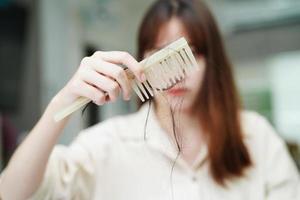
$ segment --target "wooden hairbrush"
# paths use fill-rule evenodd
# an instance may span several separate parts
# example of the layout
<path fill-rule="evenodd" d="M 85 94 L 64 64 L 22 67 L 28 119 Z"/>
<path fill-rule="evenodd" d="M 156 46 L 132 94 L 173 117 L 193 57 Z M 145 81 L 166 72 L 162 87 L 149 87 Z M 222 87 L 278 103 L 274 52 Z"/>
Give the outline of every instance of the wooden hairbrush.
<path fill-rule="evenodd" d="M 124 69 L 130 81 L 132 88 L 143 103 L 146 99 L 150 99 L 156 92 L 164 91 L 173 86 L 177 83 L 184 79 L 188 73 L 199 67 L 194 56 L 186 40 L 182 37 L 160 50 L 151 55 L 140 62 L 147 80 L 144 82 L 140 82 L 128 68 Z M 74 102 L 54 115 L 54 119 L 56 122 L 61 120 L 77 110 L 91 101 L 91 100 L 85 97 L 80 97 Z"/>

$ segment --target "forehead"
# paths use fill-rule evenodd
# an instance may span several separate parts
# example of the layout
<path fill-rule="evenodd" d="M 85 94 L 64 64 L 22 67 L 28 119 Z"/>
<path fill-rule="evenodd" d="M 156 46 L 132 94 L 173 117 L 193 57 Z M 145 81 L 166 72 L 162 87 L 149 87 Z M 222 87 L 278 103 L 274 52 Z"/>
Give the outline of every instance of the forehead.
<path fill-rule="evenodd" d="M 180 20 L 180 19 L 173 17 L 166 23 L 160 27 L 156 41 L 154 46 L 156 47 L 154 48 L 161 48 L 180 38 L 181 37 L 185 37 L 189 42 L 189 37 L 185 28 L 183 24 Z"/>

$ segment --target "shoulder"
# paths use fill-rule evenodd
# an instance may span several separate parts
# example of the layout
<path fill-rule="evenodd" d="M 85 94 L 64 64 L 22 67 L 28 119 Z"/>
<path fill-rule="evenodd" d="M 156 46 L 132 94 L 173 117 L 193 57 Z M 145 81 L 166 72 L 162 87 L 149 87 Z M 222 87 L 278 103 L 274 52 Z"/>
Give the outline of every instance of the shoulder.
<path fill-rule="evenodd" d="M 242 131 L 244 135 L 244 139 L 245 143 L 248 147 L 250 153 L 255 162 L 259 162 L 264 163 L 268 162 L 268 160 L 272 160 L 278 154 L 283 151 L 287 152 L 286 146 L 284 141 L 276 131 L 267 119 L 261 115 L 255 112 L 251 111 L 243 111 L 241 114 L 241 119 Z"/>
<path fill-rule="evenodd" d="M 263 129 L 267 126 L 271 126 L 270 125 L 268 121 L 265 117 L 258 113 L 254 111 L 246 110 L 242 110 L 240 114 L 241 114 L 241 123 L 243 128 L 249 133 L 246 134 L 250 134 L 248 131 L 253 130 L 251 131 L 256 130 L 256 131 L 262 129 Z"/>
<path fill-rule="evenodd" d="M 243 131 L 246 136 L 245 141 L 248 146 L 249 151 L 252 157 L 255 168 L 258 172 L 259 178 L 263 180 L 269 196 L 278 196 L 278 199 L 296 199 L 296 196 L 299 191 L 299 187 L 300 181 L 298 172 L 295 164 L 291 157 L 284 141 L 275 130 L 266 118 L 257 113 L 249 111 L 243 111 L 242 116 L 242 123 Z"/>
<path fill-rule="evenodd" d="M 251 140 L 258 140 L 266 142 L 268 141 L 278 143 L 284 143 L 282 138 L 276 132 L 274 128 L 268 120 L 263 116 L 256 112 L 252 111 L 245 110 L 241 112 L 241 120 L 242 130 L 245 135 L 245 137 Z"/>
<path fill-rule="evenodd" d="M 249 151 L 253 158 L 255 163 L 265 165 L 271 166 L 272 164 L 277 163 L 276 159 L 280 160 L 280 157 L 284 157 L 284 159 L 290 159 L 286 145 L 284 141 L 265 117 L 255 112 L 251 111 L 242 111 L 241 118 L 242 130 L 245 136 L 245 142 L 248 147 Z"/>

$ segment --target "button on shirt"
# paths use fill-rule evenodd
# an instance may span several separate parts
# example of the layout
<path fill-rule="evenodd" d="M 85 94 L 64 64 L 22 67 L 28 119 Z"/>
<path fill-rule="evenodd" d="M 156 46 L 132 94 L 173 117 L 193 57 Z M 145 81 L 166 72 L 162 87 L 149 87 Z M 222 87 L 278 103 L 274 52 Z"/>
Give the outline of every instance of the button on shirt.
<path fill-rule="evenodd" d="M 81 132 L 69 147 L 57 145 L 50 156 L 43 182 L 31 199 L 66 199 L 85 200 L 89 199 L 96 200 L 157 200 L 294 200 L 299 199 L 299 175 L 295 166 L 287 151 L 284 143 L 277 135 L 265 119 L 256 113 L 243 111 L 241 117 L 245 143 L 249 150 L 254 166 L 248 169 L 244 177 L 228 181 L 226 189 L 215 183 L 210 174 L 206 145 L 202 146 L 194 165 L 190 166 L 179 156 L 176 162 L 177 153 L 176 146 L 171 141 L 168 136 L 160 126 L 153 109 L 151 109 L 147 123 L 146 119 L 149 105 L 144 105 L 138 112 L 125 116 L 115 117 L 98 124 Z M 144 128 L 146 122 L 146 140 L 144 136 Z"/>

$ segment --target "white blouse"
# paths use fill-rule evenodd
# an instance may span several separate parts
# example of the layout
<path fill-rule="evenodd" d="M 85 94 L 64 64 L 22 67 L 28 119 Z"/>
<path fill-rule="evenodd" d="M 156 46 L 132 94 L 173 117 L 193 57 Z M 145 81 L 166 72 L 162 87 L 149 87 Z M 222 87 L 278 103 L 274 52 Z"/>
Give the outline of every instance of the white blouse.
<path fill-rule="evenodd" d="M 299 175 L 283 141 L 278 136 L 266 120 L 256 113 L 243 111 L 242 116 L 242 125 L 245 136 L 245 141 L 255 166 L 248 170 L 244 177 L 230 181 L 227 188 L 221 187 L 214 182 L 209 172 L 208 163 L 205 159 L 207 154 L 206 147 L 202 147 L 194 166 L 201 167 L 190 167 L 181 157 L 171 169 L 177 154 L 175 145 L 171 143 L 167 134 L 163 132 L 152 108 L 150 112 L 146 130 L 146 141 L 144 137 L 144 128 L 148 109 L 148 105 L 144 105 L 138 112 L 125 116 L 119 116 L 105 121 L 83 131 L 69 147 L 57 145 L 50 157 L 43 182 L 38 190 L 31 199 L 82 200 L 196 200 L 300 200 L 299 194 L 300 190 Z"/>

